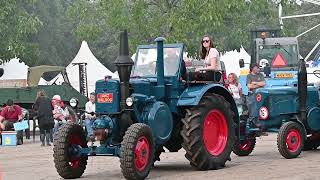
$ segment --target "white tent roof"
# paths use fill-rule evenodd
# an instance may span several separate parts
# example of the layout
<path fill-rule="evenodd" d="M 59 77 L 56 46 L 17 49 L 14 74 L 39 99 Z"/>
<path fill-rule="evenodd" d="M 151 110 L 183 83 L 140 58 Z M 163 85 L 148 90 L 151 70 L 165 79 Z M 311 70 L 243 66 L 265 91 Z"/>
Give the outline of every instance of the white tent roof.
<path fill-rule="evenodd" d="M 29 66 L 28 66 L 23 62 L 16 58 L 15 58 L 13 59 L 12 59 L 8 62 L 4 63 L 0 63 L 0 68 L 2 68 L 4 69 L 4 73 L 2 77 L 0 77 L 0 80 L 15 79 L 27 79 L 28 70 Z"/>
<path fill-rule="evenodd" d="M 234 73 L 239 76 L 240 75 L 240 71 L 239 60 L 242 59 L 244 60 L 245 65 L 244 69 L 249 69 L 250 60 L 251 58 L 249 54 L 247 53 L 243 47 L 241 47 L 239 52 L 236 50 L 226 52 L 223 54 L 222 54 L 220 59 L 224 62 L 227 74 L 232 73 Z"/>
<path fill-rule="evenodd" d="M 72 86 L 79 91 L 79 66 L 77 65 L 73 65 L 73 63 L 87 63 L 86 70 L 87 68 L 87 76 L 88 90 L 88 94 L 91 92 L 95 91 L 95 82 L 98 80 L 102 79 L 106 76 L 113 76 L 113 73 L 102 64 L 99 61 L 93 54 L 89 48 L 87 42 L 83 40 L 80 48 L 76 56 L 72 61 L 66 68 L 67 73 L 69 79 Z"/>

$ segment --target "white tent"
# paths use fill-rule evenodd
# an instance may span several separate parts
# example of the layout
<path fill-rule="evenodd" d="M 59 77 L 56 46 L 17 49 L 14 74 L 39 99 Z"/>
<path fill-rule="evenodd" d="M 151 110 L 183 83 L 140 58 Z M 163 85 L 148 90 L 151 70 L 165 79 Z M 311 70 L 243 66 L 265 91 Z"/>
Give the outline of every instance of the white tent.
<path fill-rule="evenodd" d="M 16 58 L 12 59 L 8 62 L 1 63 L 3 62 L 0 60 L 1 61 L 0 66 L 0 68 L 2 68 L 4 69 L 4 73 L 2 77 L 0 77 L 0 80 L 17 79 L 27 79 L 28 70 L 29 66 L 28 66 L 23 62 Z"/>
<path fill-rule="evenodd" d="M 106 76 L 113 76 L 113 73 L 102 64 L 99 61 L 93 54 L 89 48 L 87 42 L 83 40 L 80 48 L 76 56 L 72 61 L 66 68 L 67 73 L 71 84 L 76 90 L 80 91 L 79 88 L 79 66 L 77 65 L 73 65 L 73 63 L 87 63 L 86 70 L 87 68 L 87 75 L 88 93 L 95 91 L 95 82 L 98 80 L 102 79 Z"/>
<path fill-rule="evenodd" d="M 241 47 L 239 52 L 236 50 L 226 52 L 222 55 L 220 59 L 224 62 L 227 74 L 232 73 L 234 73 L 239 76 L 240 75 L 240 71 L 239 60 L 242 59 L 244 60 L 245 65 L 244 69 L 249 69 L 250 60 L 251 58 L 249 54 L 247 53 L 243 47 Z"/>

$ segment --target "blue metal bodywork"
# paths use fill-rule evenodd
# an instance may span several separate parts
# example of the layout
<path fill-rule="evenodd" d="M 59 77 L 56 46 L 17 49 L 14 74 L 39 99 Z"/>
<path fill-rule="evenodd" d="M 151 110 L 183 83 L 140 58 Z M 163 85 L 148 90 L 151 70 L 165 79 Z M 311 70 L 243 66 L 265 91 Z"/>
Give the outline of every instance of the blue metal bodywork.
<path fill-rule="evenodd" d="M 270 75 L 270 77 L 265 77 L 266 83 L 265 89 L 266 88 L 271 88 L 275 87 L 275 88 L 283 86 L 283 87 L 292 86 L 297 86 L 297 81 L 298 83 L 297 76 L 297 71 L 272 71 Z M 243 89 L 243 93 L 244 95 L 248 95 L 248 88 L 246 83 L 247 75 L 241 75 L 239 79 L 241 85 Z M 293 77 L 291 78 L 276 78 L 277 73 L 278 74 L 292 74 Z"/>
<path fill-rule="evenodd" d="M 96 104 L 96 112 L 102 113 L 103 114 L 119 112 L 120 106 L 120 84 L 118 80 L 115 80 L 112 79 L 108 80 L 98 80 L 96 83 L 96 94 L 98 102 Z M 107 96 L 108 93 L 108 97 L 105 97 L 103 98 L 99 96 Z M 110 95 L 111 97 L 112 95 L 112 101 L 111 99 Z M 103 103 L 102 100 L 105 100 Z"/>
<path fill-rule="evenodd" d="M 255 104 L 256 110 L 254 113 L 254 117 L 258 119 L 258 123 L 261 124 L 267 132 L 270 128 L 272 132 L 276 129 L 280 128 L 283 123 L 297 118 L 296 116 L 299 112 L 298 87 L 292 87 L 286 86 L 288 87 L 284 87 L 262 88 L 257 90 L 254 95 L 254 97 L 261 96 L 261 100 L 259 102 L 256 98 L 254 102 Z M 309 86 L 307 96 L 307 109 L 309 110 L 308 117 L 308 121 L 310 121 L 309 125 L 313 126 L 314 130 L 319 128 L 320 117 L 317 115 L 320 115 L 320 112 L 318 108 L 314 109 L 315 107 L 319 107 L 319 89 L 313 86 Z M 259 113 L 262 107 L 268 108 L 268 116 L 266 119 L 262 119 Z"/>

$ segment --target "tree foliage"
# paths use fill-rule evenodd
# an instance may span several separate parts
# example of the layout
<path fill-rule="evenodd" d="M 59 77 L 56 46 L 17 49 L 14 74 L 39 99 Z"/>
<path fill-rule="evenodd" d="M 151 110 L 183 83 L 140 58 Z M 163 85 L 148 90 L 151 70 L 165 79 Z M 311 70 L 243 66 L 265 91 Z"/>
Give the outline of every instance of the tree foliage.
<path fill-rule="evenodd" d="M 39 54 L 38 44 L 30 41 L 30 36 L 35 33 L 37 33 L 42 24 L 41 20 L 30 11 L 33 7 L 36 2 L 35 0 L 12 0 L 8 1 L 0 1 L 0 59 L 4 60 L 8 60 L 14 57 L 19 57 L 25 60 L 30 63 L 36 60 Z"/>
<path fill-rule="evenodd" d="M 277 3 L 282 3 L 284 10 L 284 15 L 300 14 L 310 12 L 317 12 L 318 7 L 305 3 L 301 6 L 297 6 L 292 0 L 204 0 L 200 1 L 194 0 L 73 0 L 11 0 L 0 2 L 0 59 L 9 59 L 16 56 L 20 58 L 29 65 L 49 64 L 54 65 L 66 65 L 72 60 L 80 46 L 82 40 L 86 40 L 94 55 L 111 70 L 115 70 L 113 64 L 118 54 L 120 31 L 127 29 L 129 33 L 129 42 L 131 54 L 135 51 L 137 45 L 154 43 L 154 39 L 159 36 L 166 37 L 166 43 L 180 42 L 185 44 L 189 55 L 197 56 L 201 39 L 205 34 L 214 37 L 215 43 L 219 51 L 224 51 L 237 49 L 243 46 L 248 49 L 250 41 L 249 30 L 259 28 L 279 28 Z M 319 23 L 318 17 L 302 18 L 292 20 L 285 20 L 283 36 L 294 36 Z M 319 28 L 299 38 L 302 55 L 306 55 L 319 38 Z"/>
<path fill-rule="evenodd" d="M 262 27 L 275 27 L 278 23 L 277 5 L 274 1 L 258 0 L 253 1 L 235 0 L 205 0 L 201 1 L 189 0 L 125 0 L 115 1 L 111 0 L 89 1 L 82 0 L 74 3 L 70 11 L 73 12 L 78 11 L 81 20 L 77 28 L 78 36 L 93 40 L 93 42 L 105 39 L 106 34 L 111 41 L 106 43 L 112 47 L 118 42 L 117 35 L 121 30 L 126 29 L 129 31 L 131 52 L 133 52 L 138 44 L 147 44 L 152 43 L 155 38 L 159 36 L 165 36 L 167 43 L 180 42 L 186 44 L 187 50 L 191 55 L 196 55 L 200 47 L 200 41 L 203 35 L 207 34 L 214 37 L 216 46 L 222 51 L 238 48 L 242 45 L 248 48 L 249 42 L 249 30 L 253 28 Z M 293 5 L 288 1 L 281 1 L 287 11 Z"/>

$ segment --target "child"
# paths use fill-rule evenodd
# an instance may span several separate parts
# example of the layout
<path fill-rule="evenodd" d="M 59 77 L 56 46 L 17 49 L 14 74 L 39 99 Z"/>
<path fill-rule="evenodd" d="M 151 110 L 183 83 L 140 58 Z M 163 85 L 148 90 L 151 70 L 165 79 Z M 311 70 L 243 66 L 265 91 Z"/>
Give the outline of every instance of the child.
<path fill-rule="evenodd" d="M 53 115 L 55 124 L 54 125 L 54 134 L 58 131 L 60 124 L 63 124 L 67 122 L 66 118 L 68 115 L 69 114 L 67 109 L 65 110 L 63 109 L 64 105 L 63 101 L 61 101 L 61 99 L 60 95 L 54 95 L 51 102 L 54 109 L 53 110 Z"/>

